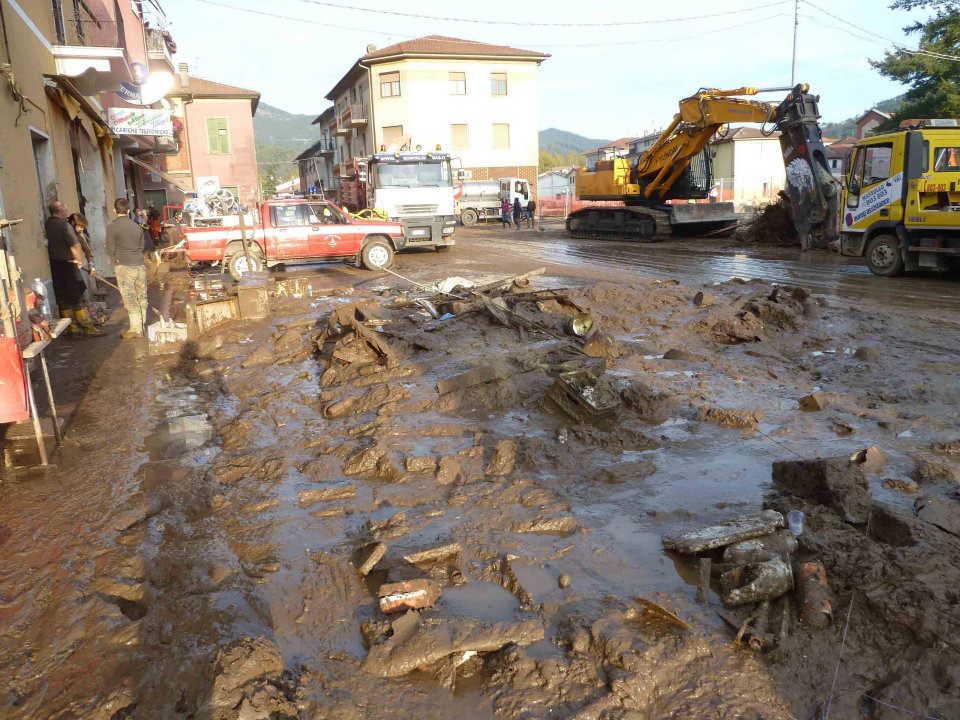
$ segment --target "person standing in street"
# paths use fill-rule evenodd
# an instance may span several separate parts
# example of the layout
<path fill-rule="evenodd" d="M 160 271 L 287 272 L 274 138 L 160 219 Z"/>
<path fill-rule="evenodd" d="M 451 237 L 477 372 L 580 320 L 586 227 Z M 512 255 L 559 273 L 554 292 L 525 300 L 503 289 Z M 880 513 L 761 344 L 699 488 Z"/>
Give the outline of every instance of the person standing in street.
<path fill-rule="evenodd" d="M 508 199 L 504 197 L 501 203 L 501 217 L 504 228 L 509 228 L 511 223 L 511 207 Z"/>
<path fill-rule="evenodd" d="M 514 198 L 512 213 L 513 217 L 513 221 L 517 229 L 521 229 L 521 225 L 522 207 L 519 198 Z"/>
<path fill-rule="evenodd" d="M 82 334 L 93 336 L 102 334 L 96 327 L 82 303 L 82 299 L 87 287 L 80 270 L 84 260 L 83 248 L 74 228 L 67 219 L 68 215 L 65 205 L 59 201 L 53 201 L 48 206 L 49 217 L 45 223 L 45 232 L 47 240 L 53 286 L 61 316 L 77 322 L 71 326 L 71 334 Z"/>
<path fill-rule="evenodd" d="M 535 216 L 536 204 L 535 200 L 531 197 L 528 202 L 526 208 L 526 215 L 529 229 L 534 227 L 534 220 Z"/>
<path fill-rule="evenodd" d="M 123 303 L 128 314 L 130 329 L 122 334 L 124 338 L 133 338 L 142 337 L 147 310 L 146 273 L 144 261 L 144 229 L 129 217 L 129 201 L 120 197 L 114 204 L 116 217 L 107 228 L 106 239 L 106 249 L 115 266 L 117 284 L 120 290 Z"/>

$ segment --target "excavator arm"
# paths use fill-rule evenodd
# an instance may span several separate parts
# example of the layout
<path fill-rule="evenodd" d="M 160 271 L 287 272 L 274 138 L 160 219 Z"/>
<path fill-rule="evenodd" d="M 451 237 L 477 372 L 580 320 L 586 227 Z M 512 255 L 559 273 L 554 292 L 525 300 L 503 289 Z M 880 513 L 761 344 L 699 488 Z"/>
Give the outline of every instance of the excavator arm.
<path fill-rule="evenodd" d="M 775 108 L 768 103 L 739 99 L 735 95 L 756 95 L 758 89 L 745 87 L 733 90 L 703 89 L 693 96 L 681 100 L 679 110 L 670 125 L 641 157 L 636 168 L 636 174 L 643 188 L 643 196 L 664 198 L 696 156 L 700 154 L 722 127 L 734 122 L 749 123 L 764 123 L 773 121 Z"/>
<path fill-rule="evenodd" d="M 747 98 L 769 90 L 747 87 L 726 90 L 705 88 L 679 102 L 679 110 L 669 125 L 632 168 L 624 157 L 598 162 L 594 171 L 582 171 L 577 178 L 577 195 L 584 200 L 622 200 L 628 211 L 617 214 L 615 209 L 586 208 L 570 214 L 566 227 L 573 235 L 615 237 L 634 236 L 647 241 L 676 227 L 714 231 L 735 226 L 736 216 L 731 203 L 712 203 L 708 205 L 665 205 L 667 200 L 691 200 L 705 198 L 712 183 L 708 144 L 726 124 L 755 123 L 770 126 L 770 132 L 780 130 L 780 143 L 786 167 L 786 192 L 801 241 L 805 245 L 825 244 L 837 236 L 839 188 L 828 169 L 818 121 L 817 97 L 810 94 L 807 85 L 796 85 L 779 105 Z"/>

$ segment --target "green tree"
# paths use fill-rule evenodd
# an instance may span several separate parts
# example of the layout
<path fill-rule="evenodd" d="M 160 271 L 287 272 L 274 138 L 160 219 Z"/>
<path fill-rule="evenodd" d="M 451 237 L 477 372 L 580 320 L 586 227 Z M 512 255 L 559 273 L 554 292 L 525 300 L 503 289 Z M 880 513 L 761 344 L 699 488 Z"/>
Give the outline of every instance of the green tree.
<path fill-rule="evenodd" d="M 883 60 L 870 62 L 881 74 L 909 86 L 896 118 L 890 120 L 883 129 L 896 129 L 900 119 L 917 118 L 960 117 L 960 61 L 954 58 L 960 57 L 960 0 L 896 0 L 890 8 L 896 10 L 931 9 L 932 15 L 927 21 L 915 23 L 903 29 L 907 34 L 918 39 L 918 53 L 908 52 L 899 49 L 887 52 Z"/>
<path fill-rule="evenodd" d="M 293 162 L 293 158 L 298 154 L 298 150 L 276 145 L 264 144 L 257 146 L 258 171 L 261 188 L 264 196 L 275 194 L 277 185 L 281 184 L 293 178 L 298 176 L 298 168 Z"/>

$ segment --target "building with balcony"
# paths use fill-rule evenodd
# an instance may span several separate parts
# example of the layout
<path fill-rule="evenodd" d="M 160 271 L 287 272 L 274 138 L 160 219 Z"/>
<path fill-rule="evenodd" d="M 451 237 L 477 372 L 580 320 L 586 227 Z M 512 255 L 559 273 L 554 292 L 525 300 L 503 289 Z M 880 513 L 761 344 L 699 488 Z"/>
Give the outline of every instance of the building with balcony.
<path fill-rule="evenodd" d="M 503 177 L 526 177 L 536 187 L 539 158 L 539 124 L 538 72 L 540 64 L 550 56 L 544 53 L 433 35 L 380 49 L 368 45 L 366 54 L 360 57 L 325 97 L 334 104 L 325 128 L 336 143 L 335 162 L 366 157 L 375 152 L 404 149 L 443 150 L 455 158 L 454 163 L 475 180 Z"/>
<path fill-rule="evenodd" d="M 165 205 L 183 205 L 186 194 L 211 185 L 230 191 L 242 206 L 253 207 L 261 198 L 258 175 L 253 120 L 260 98 L 258 92 L 189 75 L 189 65 L 180 63 L 173 87 L 164 98 L 171 111 L 174 136 L 161 139 L 157 146 L 140 156 L 134 180 L 141 203 L 161 210 Z"/>
<path fill-rule="evenodd" d="M 336 140 L 335 131 L 337 127 L 335 107 L 331 107 L 314 119 L 312 124 L 319 127 L 320 139 L 295 158 L 298 167 L 300 180 L 299 187 L 300 192 L 306 194 L 324 193 L 335 197 L 339 186 L 340 174 L 339 169 L 340 149 Z"/>
<path fill-rule="evenodd" d="M 50 273 L 43 227 L 49 202 L 60 199 L 71 212 L 79 211 L 88 217 L 95 259 L 100 270 L 111 270 L 104 246 L 105 228 L 111 217 L 114 197 L 127 194 L 126 154 L 141 151 L 154 143 L 151 137 L 131 140 L 112 131 L 106 115 L 109 107 L 126 105 L 123 94 L 161 80 L 173 68 L 167 56 L 175 48 L 160 7 L 150 0 L 133 2 L 41 0 L 2 0 L 2 42 L 0 53 L 0 216 L 23 220 L 22 224 L 3 232 L 25 276 L 49 281 Z M 162 43 L 148 40 L 154 26 Z"/>

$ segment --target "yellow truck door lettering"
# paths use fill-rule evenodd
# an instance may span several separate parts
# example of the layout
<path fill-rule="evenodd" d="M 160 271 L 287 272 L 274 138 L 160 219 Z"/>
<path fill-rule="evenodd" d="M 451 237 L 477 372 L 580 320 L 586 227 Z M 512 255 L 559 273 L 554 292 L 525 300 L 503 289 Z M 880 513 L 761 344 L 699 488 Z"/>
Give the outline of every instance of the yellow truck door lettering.
<path fill-rule="evenodd" d="M 866 191 L 860 196 L 858 208 L 848 209 L 844 218 L 844 228 L 848 229 L 894 202 L 899 201 L 902 195 L 903 173 L 900 172 Z"/>

